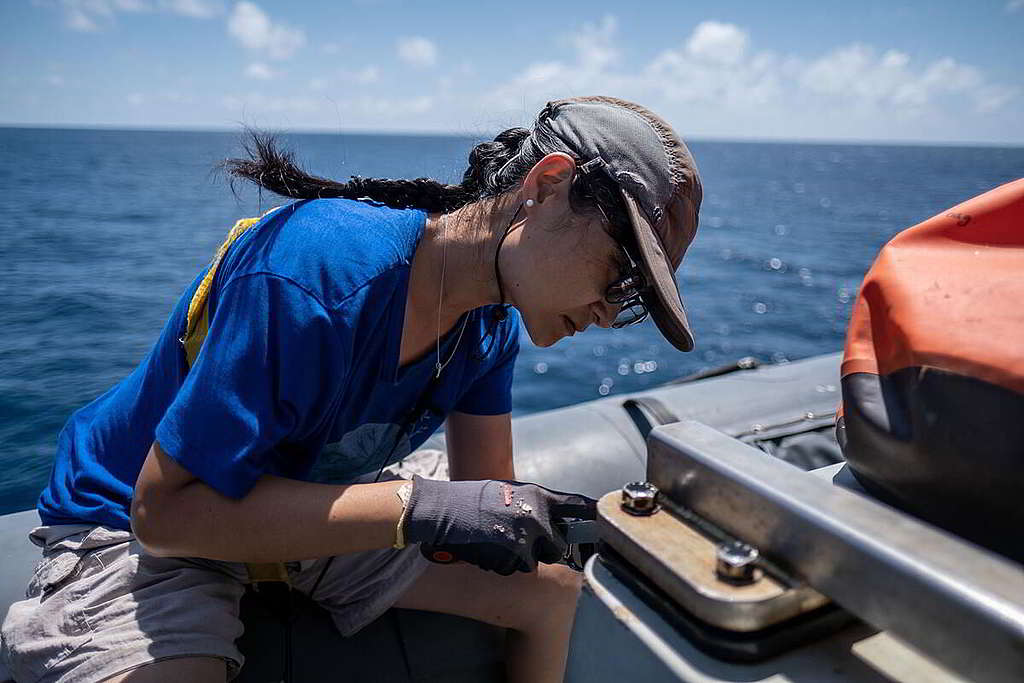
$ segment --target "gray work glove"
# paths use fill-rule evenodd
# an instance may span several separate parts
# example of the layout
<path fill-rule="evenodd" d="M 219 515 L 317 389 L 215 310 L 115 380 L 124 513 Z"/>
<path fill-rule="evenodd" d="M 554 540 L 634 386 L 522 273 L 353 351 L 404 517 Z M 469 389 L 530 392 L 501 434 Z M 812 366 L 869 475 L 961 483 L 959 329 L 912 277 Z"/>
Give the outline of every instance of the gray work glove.
<path fill-rule="evenodd" d="M 404 535 L 407 542 L 417 542 L 432 548 L 444 548 L 458 559 L 504 575 L 533 571 L 538 562 L 555 563 L 561 559 L 568 545 L 556 524 L 566 518 L 595 519 L 596 501 L 585 496 L 554 491 L 534 484 L 495 480 L 451 482 L 425 479 L 416 475 L 405 518 Z"/>

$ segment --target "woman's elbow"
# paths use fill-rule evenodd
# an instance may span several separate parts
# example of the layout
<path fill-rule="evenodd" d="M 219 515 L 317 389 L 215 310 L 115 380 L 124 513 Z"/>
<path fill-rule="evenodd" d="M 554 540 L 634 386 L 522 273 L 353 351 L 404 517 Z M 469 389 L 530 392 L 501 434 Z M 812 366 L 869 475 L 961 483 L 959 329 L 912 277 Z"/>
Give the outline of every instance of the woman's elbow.
<path fill-rule="evenodd" d="M 171 532 L 168 518 L 175 515 L 168 514 L 165 506 L 157 504 L 144 495 L 139 495 L 137 491 L 131 502 L 131 529 L 136 539 L 148 554 L 163 557 L 180 555 L 174 548 L 174 536 Z"/>
<path fill-rule="evenodd" d="M 131 505 L 131 525 L 134 536 L 148 553 L 159 556 L 188 556 L 187 539 L 182 538 L 182 532 L 189 527 L 180 523 L 182 519 L 189 519 L 189 513 L 182 509 L 185 498 L 182 493 L 197 479 L 165 454 L 158 443 L 154 442 L 143 464 L 134 488 Z"/>

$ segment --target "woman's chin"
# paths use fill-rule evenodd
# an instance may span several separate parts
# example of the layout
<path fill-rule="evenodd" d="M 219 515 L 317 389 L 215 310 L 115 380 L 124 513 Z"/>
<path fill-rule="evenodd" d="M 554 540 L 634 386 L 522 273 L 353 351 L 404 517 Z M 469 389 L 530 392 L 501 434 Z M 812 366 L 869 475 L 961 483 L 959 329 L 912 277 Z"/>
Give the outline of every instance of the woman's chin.
<path fill-rule="evenodd" d="M 546 348 L 551 346 L 561 339 L 570 335 L 563 332 L 556 332 L 550 329 L 541 331 L 541 334 L 535 334 L 527 324 L 527 332 L 531 340 L 534 345 L 541 348 Z"/>

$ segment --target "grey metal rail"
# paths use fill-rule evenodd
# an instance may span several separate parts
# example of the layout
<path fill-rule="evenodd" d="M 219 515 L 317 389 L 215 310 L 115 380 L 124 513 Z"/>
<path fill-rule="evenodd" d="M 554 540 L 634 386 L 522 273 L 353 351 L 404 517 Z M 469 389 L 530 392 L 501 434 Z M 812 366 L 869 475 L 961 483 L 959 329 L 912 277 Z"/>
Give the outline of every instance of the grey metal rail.
<path fill-rule="evenodd" d="M 1024 681 L 1024 568 L 907 515 L 772 458 L 701 423 L 686 421 L 653 429 L 649 438 L 648 479 L 676 504 L 689 509 L 745 541 L 759 547 L 762 553 L 869 623 L 886 630 L 960 674 L 977 681 Z"/>

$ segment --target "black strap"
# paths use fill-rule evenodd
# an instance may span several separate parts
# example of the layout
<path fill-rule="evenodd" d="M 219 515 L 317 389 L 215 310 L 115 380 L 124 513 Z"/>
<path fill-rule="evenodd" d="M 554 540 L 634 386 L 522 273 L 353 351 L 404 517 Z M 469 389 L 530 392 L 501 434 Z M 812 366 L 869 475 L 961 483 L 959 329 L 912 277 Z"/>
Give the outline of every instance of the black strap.
<path fill-rule="evenodd" d="M 385 453 L 373 483 L 378 482 L 391 457 L 402 441 L 403 437 L 409 435 L 413 427 L 421 418 L 424 413 L 433 409 L 433 401 L 436 390 L 442 380 L 435 371 L 431 371 L 430 380 L 414 406 L 408 411 L 396 433 L 395 439 L 390 448 Z M 309 598 L 312 600 L 327 571 L 333 562 L 334 555 L 327 559 L 316 580 L 309 594 Z"/>
<path fill-rule="evenodd" d="M 684 384 L 704 379 L 720 376 L 741 370 L 750 370 L 758 368 L 762 363 L 754 357 L 748 356 L 718 367 L 700 371 L 686 376 L 665 382 L 662 386 Z"/>
<path fill-rule="evenodd" d="M 660 400 L 649 396 L 629 399 L 623 402 L 623 407 L 629 415 L 645 440 L 652 429 L 657 426 L 678 422 L 679 418 Z"/>

